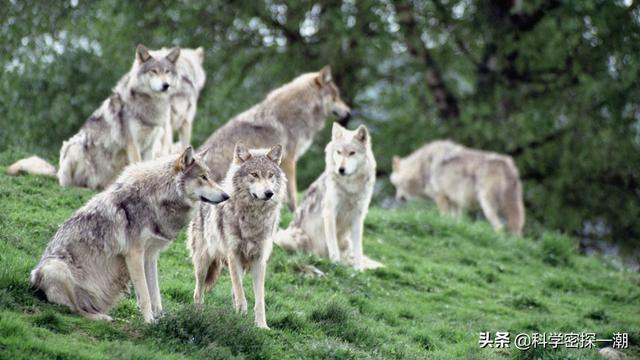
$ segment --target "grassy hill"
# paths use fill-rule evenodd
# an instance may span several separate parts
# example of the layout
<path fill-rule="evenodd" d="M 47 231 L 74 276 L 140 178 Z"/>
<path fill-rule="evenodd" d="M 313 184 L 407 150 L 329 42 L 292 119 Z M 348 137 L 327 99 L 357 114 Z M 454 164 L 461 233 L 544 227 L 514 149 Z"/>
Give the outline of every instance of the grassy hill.
<path fill-rule="evenodd" d="M 598 359 L 597 350 L 541 350 L 522 352 L 516 349 L 480 349 L 478 344 L 480 331 L 510 331 L 512 335 L 521 332 L 595 332 L 599 338 L 610 338 L 614 332 L 628 332 L 631 346 L 627 353 L 636 358 L 640 356 L 640 275 L 622 271 L 603 258 L 577 256 L 572 239 L 549 233 L 538 239 L 520 239 L 495 234 L 486 222 L 455 221 L 441 217 L 424 203 L 397 209 L 372 208 L 365 224 L 365 252 L 386 264 L 386 268 L 361 274 L 312 256 L 290 255 L 276 248 L 269 263 L 266 286 L 267 319 L 272 331 L 254 329 L 252 309 L 246 317 L 233 314 L 228 274 L 206 298 L 203 308 L 192 306 L 193 276 L 183 233 L 160 258 L 161 290 L 166 314 L 157 324 L 145 326 L 136 307 L 134 294 L 128 295 L 113 311 L 114 322 L 92 322 L 72 314 L 63 307 L 44 303 L 31 294 L 27 277 L 59 225 L 94 193 L 88 190 L 59 188 L 53 179 L 24 176 L 11 178 L 4 175 L 5 167 L 0 169 L 0 348 L 0 358 L 13 359 L 63 358 L 90 359 L 119 358 L 144 359 L 213 358 L 278 359 L 321 358 L 392 359 L 535 359 Z M 327 273 L 321 278 L 307 273 L 310 264 Z M 250 307 L 253 301 L 249 275 L 244 282 Z M 8 164 L 8 154 L 0 156 L 0 164 Z"/>

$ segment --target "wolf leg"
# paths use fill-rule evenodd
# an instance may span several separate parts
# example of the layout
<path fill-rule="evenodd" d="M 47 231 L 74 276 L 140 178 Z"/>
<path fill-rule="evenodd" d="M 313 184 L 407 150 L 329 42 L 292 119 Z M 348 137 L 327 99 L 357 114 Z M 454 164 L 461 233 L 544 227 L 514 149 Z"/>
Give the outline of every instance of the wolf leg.
<path fill-rule="evenodd" d="M 488 221 L 489 221 L 496 231 L 503 231 L 504 225 L 498 214 L 495 206 L 490 199 L 490 195 L 484 192 L 479 195 L 479 202 L 484 214 Z"/>
<path fill-rule="evenodd" d="M 261 259 L 253 263 L 252 270 L 253 286 L 255 301 L 254 309 L 255 317 L 255 321 L 256 325 L 260 328 L 269 329 L 266 322 L 265 304 L 264 291 L 264 287 L 266 268 L 266 264 L 265 260 Z"/>
<path fill-rule="evenodd" d="M 292 212 L 295 210 L 296 206 L 297 187 L 296 180 L 296 162 L 294 154 L 291 154 L 282 161 L 281 166 L 287 178 L 287 190 L 289 203 L 289 207 Z"/>
<path fill-rule="evenodd" d="M 358 215 L 354 221 L 352 222 L 351 233 L 352 249 L 354 261 L 353 265 L 356 270 L 360 271 L 364 270 L 363 263 L 363 247 L 362 243 L 363 227 L 364 218 L 362 215 Z"/>
<path fill-rule="evenodd" d="M 132 249 L 125 257 L 127 268 L 136 293 L 138 305 L 145 321 L 148 323 L 153 321 L 153 316 L 149 292 L 146 281 L 144 265 L 144 258 L 143 251 L 138 249 Z"/>
<path fill-rule="evenodd" d="M 154 317 L 158 317 L 161 315 L 162 311 L 161 297 L 159 287 L 159 280 L 158 275 L 157 264 L 159 253 L 160 252 L 154 251 L 149 254 L 145 254 L 145 259 L 144 264 L 147 288 L 148 288 L 150 297 L 152 312 Z"/>
<path fill-rule="evenodd" d="M 230 274 L 232 285 L 234 305 L 236 311 L 246 315 L 247 309 L 247 303 L 243 287 L 243 270 L 242 265 L 238 258 L 234 255 L 229 255 L 228 260 L 228 266 Z"/>
<path fill-rule="evenodd" d="M 192 123 L 193 119 L 189 120 L 190 119 L 184 119 L 183 123 L 181 128 L 180 141 L 182 147 L 181 151 L 187 148 L 190 144 L 192 133 Z"/>
<path fill-rule="evenodd" d="M 325 198 L 322 215 L 323 215 L 324 230 L 325 234 L 325 239 L 329 256 L 332 261 L 336 262 L 340 261 L 340 254 L 338 246 L 336 228 L 336 215 L 334 207 L 332 203 Z M 329 192 L 328 188 L 326 192 Z"/>
<path fill-rule="evenodd" d="M 142 161 L 140 149 L 138 147 L 132 139 L 127 140 L 127 146 L 126 150 L 128 158 L 129 164 L 130 164 Z"/>

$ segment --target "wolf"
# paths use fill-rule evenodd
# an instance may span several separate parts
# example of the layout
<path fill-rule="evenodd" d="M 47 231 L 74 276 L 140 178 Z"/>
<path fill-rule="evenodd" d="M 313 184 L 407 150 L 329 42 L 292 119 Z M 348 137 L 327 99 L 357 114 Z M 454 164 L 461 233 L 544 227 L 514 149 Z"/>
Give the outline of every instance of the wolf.
<path fill-rule="evenodd" d="M 521 236 L 525 220 L 525 213 L 522 196 L 522 186 L 517 167 L 510 156 L 468 148 L 448 140 L 438 140 L 427 144 L 405 158 L 393 156 L 392 173 L 390 179 L 396 190 L 396 199 L 403 200 L 410 198 L 429 198 L 434 199 L 441 213 L 459 217 L 465 209 L 480 208 L 488 220 L 496 230 L 500 231 L 505 228 L 514 235 Z"/>
<path fill-rule="evenodd" d="M 165 137 L 163 138 L 162 149 L 162 154 L 168 154 L 181 151 L 190 145 L 191 141 L 193 123 L 196 113 L 199 95 L 205 84 L 206 80 L 206 74 L 203 67 L 204 55 L 204 50 L 201 46 L 195 49 L 181 48 L 180 55 L 176 63 L 176 68 L 178 79 L 175 88 L 170 97 L 171 113 L 170 120 L 165 127 Z M 163 48 L 158 50 L 151 50 L 150 53 L 153 57 L 159 58 L 166 57 L 173 49 Z M 173 138 L 173 133 L 178 132 L 179 138 L 179 142 L 174 145 Z"/>
<path fill-rule="evenodd" d="M 164 135 L 164 128 L 170 117 L 171 108 L 169 98 L 177 81 L 176 63 L 180 55 L 180 48 L 174 48 L 165 57 L 153 57 L 143 45 L 138 45 L 132 69 L 117 84 L 112 93 L 89 118 L 75 135 L 63 143 L 60 151 L 59 166 L 56 175 L 61 186 L 72 186 L 102 189 L 109 185 L 127 164 L 155 158 L 161 153 L 161 140 Z M 29 173 L 51 175 L 50 167 L 46 161 L 36 157 L 20 160 L 9 167 L 7 173 L 12 176 L 24 171 Z"/>
<path fill-rule="evenodd" d="M 221 180 L 225 175 L 232 158 L 235 143 L 241 141 L 250 148 L 264 148 L 274 144 L 282 144 L 284 152 L 281 166 L 288 179 L 287 193 L 290 207 L 295 209 L 297 192 L 296 179 L 296 161 L 307 151 L 316 133 L 323 129 L 326 117 L 331 113 L 340 121 L 347 121 L 351 115 L 351 110 L 340 97 L 339 89 L 334 82 L 329 66 L 326 66 L 318 72 L 304 74 L 270 93 L 263 101 L 231 119 L 223 126 L 214 132 L 199 149 L 206 162 L 216 173 L 214 179 Z"/>
<path fill-rule="evenodd" d="M 157 264 L 159 253 L 171 243 L 181 229 L 188 224 L 199 202 L 217 204 L 229 198 L 218 184 L 212 181 L 208 167 L 194 155 L 194 150 L 190 146 L 182 154 L 130 165 L 126 168 L 113 184 L 104 191 L 96 195 L 64 222 L 50 241 L 40 261 L 31 273 L 30 280 L 32 287 L 45 296 L 48 301 L 67 306 L 73 311 L 93 320 L 112 320 L 107 314 L 132 281 L 136 293 L 138 305 L 146 322 L 152 322 L 162 311 L 158 280 Z"/>
<path fill-rule="evenodd" d="M 265 311 L 264 288 L 266 265 L 272 250 L 272 238 L 278 225 L 281 205 L 285 192 L 286 177 L 279 167 L 283 152 L 282 145 L 276 145 L 267 150 L 249 150 L 239 142 L 235 147 L 233 160 L 226 177 L 224 187 L 230 191 L 230 200 L 218 206 L 200 206 L 194 219 L 189 226 L 188 237 L 188 248 L 194 265 L 196 282 L 194 293 L 194 303 L 202 304 L 204 291 L 213 287 L 225 263 L 230 271 L 235 309 L 244 313 L 248 310 L 242 282 L 244 271 L 250 269 L 253 279 L 253 288 L 255 299 L 255 322 L 258 327 L 268 329 Z"/>
<path fill-rule="evenodd" d="M 383 265 L 363 255 L 362 235 L 364 222 L 372 196 L 376 175 L 376 162 L 372 151 L 370 135 L 364 124 L 353 131 L 348 130 L 334 122 L 332 129 L 332 138 L 325 148 L 325 156 L 326 168 L 322 175 L 309 187 L 288 228 L 277 233 L 275 240 L 276 244 L 288 251 L 300 251 L 312 253 L 329 258 L 334 261 L 342 261 L 353 266 L 356 270 L 379 267 Z"/>

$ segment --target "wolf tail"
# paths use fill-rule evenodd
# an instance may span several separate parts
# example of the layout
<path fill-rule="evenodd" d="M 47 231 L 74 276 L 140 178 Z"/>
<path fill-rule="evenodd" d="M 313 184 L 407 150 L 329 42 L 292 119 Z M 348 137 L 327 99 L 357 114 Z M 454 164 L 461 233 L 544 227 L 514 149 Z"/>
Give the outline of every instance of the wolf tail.
<path fill-rule="evenodd" d="M 509 232 L 517 236 L 521 236 L 525 221 L 525 212 L 522 194 L 522 185 L 518 178 L 512 179 L 506 190 L 504 200 L 504 205 L 506 221 L 506 227 Z"/>
<path fill-rule="evenodd" d="M 293 252 L 300 251 L 305 251 L 308 247 L 311 242 L 308 236 L 302 229 L 292 226 L 288 227 L 290 228 L 284 229 L 280 229 L 276 234 L 273 242 L 282 248 L 287 251 Z"/>
<path fill-rule="evenodd" d="M 42 175 L 44 176 L 57 177 L 56 167 L 45 160 L 37 156 L 31 156 L 31 157 L 19 160 L 8 167 L 6 171 L 8 175 L 14 176 L 20 173 L 24 172 L 35 175 Z"/>

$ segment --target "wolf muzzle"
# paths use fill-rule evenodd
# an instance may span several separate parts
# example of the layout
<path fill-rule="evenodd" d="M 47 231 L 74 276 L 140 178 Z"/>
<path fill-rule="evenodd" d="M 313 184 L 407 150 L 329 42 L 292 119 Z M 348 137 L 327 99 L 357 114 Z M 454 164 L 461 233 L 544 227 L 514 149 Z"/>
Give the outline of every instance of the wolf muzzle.
<path fill-rule="evenodd" d="M 203 196 L 200 197 L 201 201 L 211 204 L 215 205 L 223 202 L 229 199 L 229 195 L 223 192 L 219 199 L 214 200 L 207 198 Z"/>

